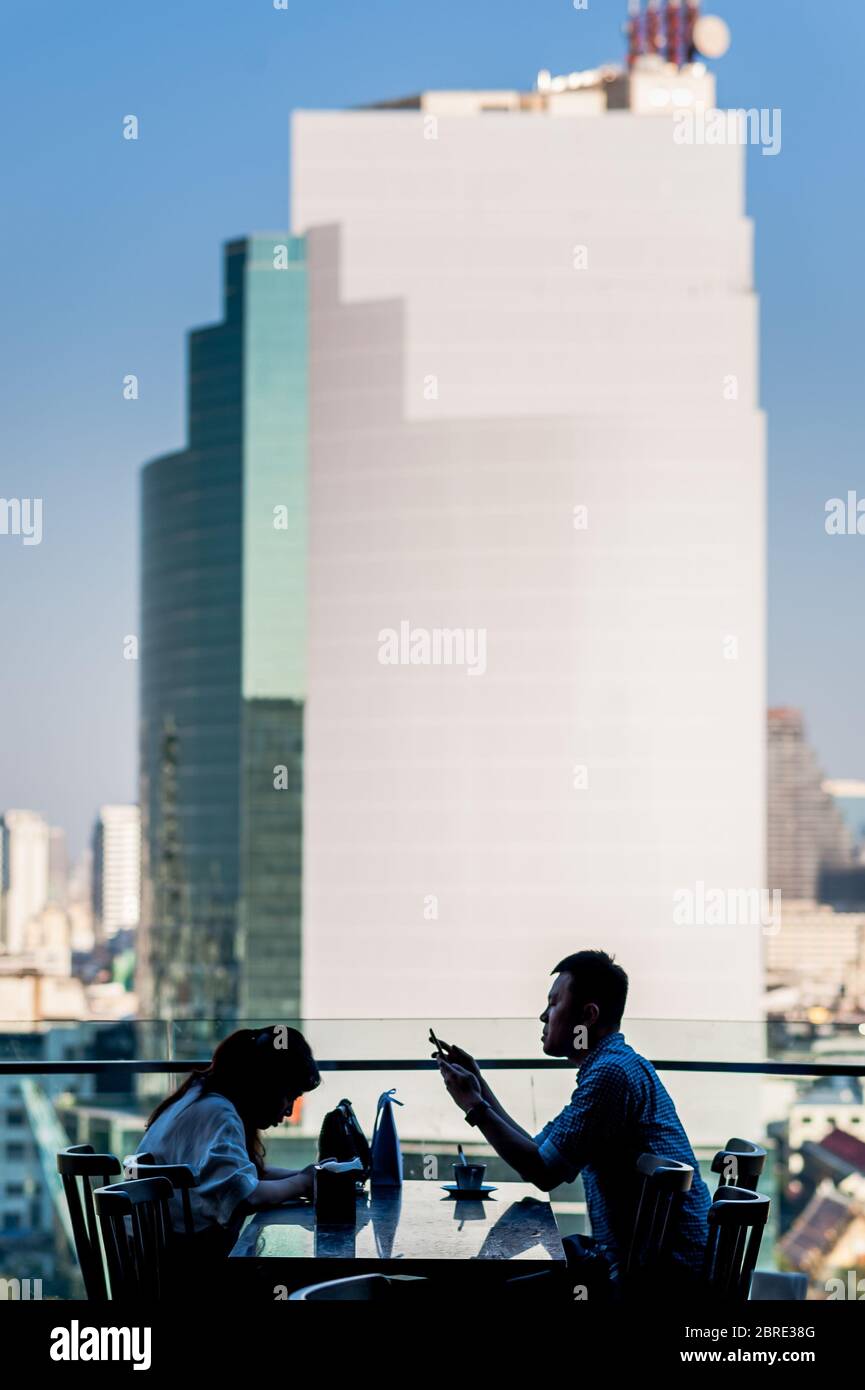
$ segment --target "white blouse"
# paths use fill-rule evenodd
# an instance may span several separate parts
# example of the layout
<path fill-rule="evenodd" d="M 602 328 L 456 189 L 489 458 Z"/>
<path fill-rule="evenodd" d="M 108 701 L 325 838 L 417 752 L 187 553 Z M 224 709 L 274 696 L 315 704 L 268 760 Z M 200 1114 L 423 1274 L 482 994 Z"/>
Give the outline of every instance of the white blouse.
<path fill-rule="evenodd" d="M 157 1164 L 185 1164 L 198 1174 L 198 1185 L 189 1191 L 194 1230 L 198 1232 L 217 1226 L 228 1227 L 238 1205 L 254 1191 L 259 1181 L 258 1171 L 247 1155 L 243 1123 L 234 1105 L 223 1095 L 216 1093 L 201 1096 L 201 1083 L 197 1083 L 186 1094 L 165 1110 L 145 1132 L 140 1143 L 140 1151 L 151 1153 Z M 178 1231 L 184 1230 L 182 1200 L 178 1191 L 169 1205 L 172 1226 Z M 124 1158 L 124 1167 L 133 1177 L 134 1156 Z"/>

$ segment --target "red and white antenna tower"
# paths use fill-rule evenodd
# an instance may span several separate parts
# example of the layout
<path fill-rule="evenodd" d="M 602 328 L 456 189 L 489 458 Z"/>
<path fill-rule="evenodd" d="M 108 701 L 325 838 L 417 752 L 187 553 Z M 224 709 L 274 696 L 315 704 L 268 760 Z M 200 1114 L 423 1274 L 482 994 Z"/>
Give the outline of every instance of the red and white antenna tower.
<path fill-rule="evenodd" d="M 627 61 L 629 69 L 633 68 L 637 59 L 644 52 L 641 7 L 641 0 L 629 0 L 628 11 L 628 20 L 626 26 L 626 32 L 628 36 L 628 52 Z"/>
<path fill-rule="evenodd" d="M 700 16 L 700 0 L 686 0 L 684 43 L 684 61 L 689 64 L 695 61 L 697 54 L 697 49 L 695 39 L 695 29 Z"/>
<path fill-rule="evenodd" d="M 681 66 L 681 22 L 682 18 L 681 5 L 681 0 L 667 0 L 666 22 L 667 52 L 668 61 L 677 67 Z"/>
<path fill-rule="evenodd" d="M 663 42 L 660 5 L 661 0 L 648 0 L 648 7 L 646 17 L 646 49 L 649 54 L 657 55 L 661 53 L 663 48 Z"/>

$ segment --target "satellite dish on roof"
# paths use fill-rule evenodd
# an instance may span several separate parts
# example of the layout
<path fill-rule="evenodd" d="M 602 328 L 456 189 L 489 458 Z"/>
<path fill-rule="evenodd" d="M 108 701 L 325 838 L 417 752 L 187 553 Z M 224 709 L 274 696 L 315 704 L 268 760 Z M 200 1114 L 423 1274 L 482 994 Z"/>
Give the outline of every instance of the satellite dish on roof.
<path fill-rule="evenodd" d="M 731 32 L 726 22 L 718 16 L 705 15 L 698 18 L 694 25 L 693 38 L 694 45 L 702 56 L 711 59 L 719 59 L 727 53 L 731 43 Z"/>

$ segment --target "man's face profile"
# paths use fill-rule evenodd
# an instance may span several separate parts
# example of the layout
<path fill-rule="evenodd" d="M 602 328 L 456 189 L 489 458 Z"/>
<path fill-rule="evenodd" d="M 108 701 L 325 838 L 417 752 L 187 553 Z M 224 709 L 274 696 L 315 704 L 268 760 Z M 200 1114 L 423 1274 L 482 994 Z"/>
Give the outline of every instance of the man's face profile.
<path fill-rule="evenodd" d="M 549 991 L 547 1005 L 539 1020 L 544 1024 L 542 1036 L 542 1045 L 544 1054 L 555 1057 L 571 1057 L 574 1052 L 574 1027 L 580 1020 L 575 1018 L 572 997 L 572 977 L 565 973 L 560 973 L 553 982 Z"/>

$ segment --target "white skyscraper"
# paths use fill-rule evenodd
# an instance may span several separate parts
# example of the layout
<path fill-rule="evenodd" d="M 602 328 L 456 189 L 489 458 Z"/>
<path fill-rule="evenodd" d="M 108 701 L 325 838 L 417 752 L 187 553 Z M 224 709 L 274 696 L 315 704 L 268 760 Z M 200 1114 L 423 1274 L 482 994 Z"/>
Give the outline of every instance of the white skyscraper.
<path fill-rule="evenodd" d="M 628 82 L 595 74 L 566 92 L 429 93 L 385 109 L 296 113 L 292 133 L 292 231 L 308 235 L 310 274 L 310 648 L 305 750 L 303 991 L 306 1017 L 525 1017 L 539 1012 L 549 972 L 561 956 L 590 945 L 615 951 L 632 978 L 630 1013 L 640 1018 L 758 1019 L 764 927 L 758 922 L 719 926 L 677 918 L 674 903 L 711 889 L 748 893 L 765 886 L 764 421 L 758 405 L 758 307 L 752 284 L 752 228 L 744 209 L 744 151 L 739 145 L 680 143 L 672 116 L 642 113 L 714 96 L 713 79 L 698 67 L 671 76 L 660 65 L 627 110 Z"/>
<path fill-rule="evenodd" d="M 100 808 L 93 835 L 93 909 L 97 935 L 109 938 L 122 928 L 132 928 L 138 926 L 140 911 L 140 814 L 138 805 L 108 805 Z"/>
<path fill-rule="evenodd" d="M 56 905 L 65 907 L 68 895 L 68 876 L 69 872 L 68 853 L 65 830 L 58 827 L 51 827 L 49 833 L 49 883 L 48 888 L 49 900 Z"/>
<path fill-rule="evenodd" d="M 0 947 L 9 954 L 21 954 L 25 945 L 25 930 L 30 920 L 42 911 L 48 899 L 50 828 L 39 814 L 26 810 L 8 810 L 0 818 L 0 864 L 2 871 L 0 878 Z"/>

